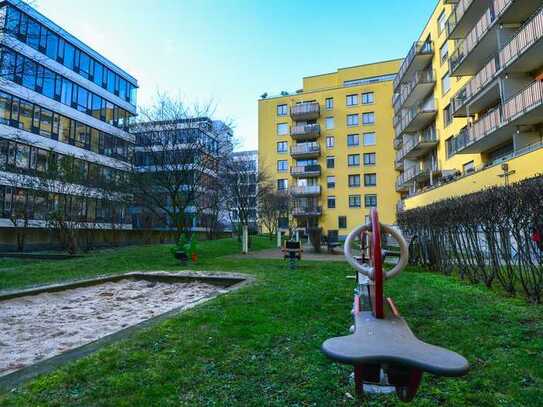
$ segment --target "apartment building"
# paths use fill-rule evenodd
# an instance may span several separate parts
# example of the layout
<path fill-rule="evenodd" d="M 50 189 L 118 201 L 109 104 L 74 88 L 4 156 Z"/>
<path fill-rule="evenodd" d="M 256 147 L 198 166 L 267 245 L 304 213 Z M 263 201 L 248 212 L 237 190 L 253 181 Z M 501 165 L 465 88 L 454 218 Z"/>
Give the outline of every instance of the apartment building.
<path fill-rule="evenodd" d="M 130 168 L 129 154 L 135 138 L 128 132 L 129 123 L 136 112 L 136 79 L 23 2 L 7 0 L 1 3 L 0 12 L 0 227 L 13 227 L 11 219 L 15 210 L 29 217 L 33 227 L 43 227 L 49 210 L 63 208 L 68 218 L 81 223 L 82 227 L 118 228 L 131 229 L 131 223 L 126 209 L 113 200 L 113 195 L 101 194 L 99 190 L 92 190 L 93 185 L 104 184 L 114 180 L 122 180 Z M 59 179 L 58 190 L 33 190 L 27 186 L 35 184 L 30 181 L 46 174 L 51 163 L 62 163 L 80 174 L 81 188 L 72 188 L 73 194 L 64 194 L 63 179 Z"/>
<path fill-rule="evenodd" d="M 394 165 L 394 151 L 393 147 L 394 131 L 391 120 L 393 113 L 391 102 L 393 91 L 393 81 L 399 68 L 401 59 L 339 69 L 335 72 L 303 78 L 303 88 L 293 93 L 282 92 L 279 96 L 262 95 L 259 101 L 259 165 L 261 170 L 274 180 L 278 190 L 289 191 L 294 200 L 293 216 L 299 228 L 321 226 L 325 234 L 329 232 L 344 236 L 355 226 L 367 221 L 370 208 L 377 207 L 384 222 L 394 223 L 399 195 L 395 190 L 394 184 L 397 175 Z"/>
<path fill-rule="evenodd" d="M 441 0 L 436 6 L 421 34 L 408 53 L 394 82 L 394 115 L 396 157 L 394 166 L 400 171 L 395 188 L 402 196 L 399 209 L 408 209 L 429 204 L 446 198 L 478 191 L 485 188 L 517 181 L 542 173 L 540 163 L 543 158 L 543 82 L 543 0 Z"/>

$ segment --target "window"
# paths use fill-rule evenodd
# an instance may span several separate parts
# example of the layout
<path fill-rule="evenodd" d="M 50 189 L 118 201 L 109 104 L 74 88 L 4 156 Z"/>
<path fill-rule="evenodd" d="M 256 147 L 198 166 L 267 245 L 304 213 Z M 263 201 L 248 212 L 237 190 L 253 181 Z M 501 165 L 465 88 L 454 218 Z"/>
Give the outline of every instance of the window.
<path fill-rule="evenodd" d="M 288 186 L 288 180 L 286 179 L 278 179 L 277 182 L 277 188 L 280 192 L 281 191 L 287 190 Z"/>
<path fill-rule="evenodd" d="M 348 156 L 348 166 L 352 167 L 355 166 L 359 166 L 360 164 L 360 155 L 358 154 L 351 154 L 349 155 Z"/>
<path fill-rule="evenodd" d="M 349 175 L 348 178 L 348 183 L 349 187 L 359 187 L 360 185 L 360 179 L 361 181 L 360 175 L 356 174 L 352 175 Z"/>
<path fill-rule="evenodd" d="M 327 201 L 327 207 L 330 209 L 334 209 L 336 206 L 336 200 L 335 196 L 328 196 Z"/>
<path fill-rule="evenodd" d="M 280 104 L 282 105 L 277 105 L 277 115 L 280 116 L 286 116 L 288 113 L 288 105 L 286 104 Z"/>
<path fill-rule="evenodd" d="M 280 153 L 286 153 L 288 150 L 288 142 L 284 141 L 280 142 L 277 142 L 277 152 Z"/>
<path fill-rule="evenodd" d="M 347 126 L 357 126 L 359 122 L 358 121 L 358 114 L 350 114 L 348 115 L 347 116 Z"/>
<path fill-rule="evenodd" d="M 362 104 L 370 104 L 374 103 L 374 92 L 365 92 L 367 93 L 362 93 Z"/>
<path fill-rule="evenodd" d="M 335 188 L 336 182 L 336 180 L 335 176 L 328 176 L 327 179 L 327 188 L 329 189 L 331 189 Z"/>
<path fill-rule="evenodd" d="M 446 75 L 442 77 L 441 82 L 442 91 L 442 95 L 444 95 L 449 91 L 451 86 L 450 83 L 450 76 L 448 72 Z"/>
<path fill-rule="evenodd" d="M 357 134 L 351 134 L 347 136 L 347 144 L 349 147 L 358 146 L 359 144 L 359 135 Z"/>
<path fill-rule="evenodd" d="M 326 139 L 326 145 L 329 149 L 334 147 L 335 145 L 335 138 L 332 136 L 327 136 Z"/>
<path fill-rule="evenodd" d="M 374 132 L 370 132 L 368 133 L 364 133 L 363 136 L 363 140 L 364 146 L 371 146 L 376 145 L 376 135 Z"/>
<path fill-rule="evenodd" d="M 361 196 L 359 195 L 350 195 L 349 198 L 349 207 L 352 208 L 360 208 L 361 206 Z"/>
<path fill-rule="evenodd" d="M 463 171 L 464 175 L 469 174 L 475 171 L 474 161 L 473 160 L 463 164 Z"/>
<path fill-rule="evenodd" d="M 277 135 L 280 136 L 287 135 L 288 133 L 289 128 L 287 123 L 281 123 L 277 124 Z"/>
<path fill-rule="evenodd" d="M 364 185 L 367 186 L 376 186 L 376 174 L 374 173 L 370 173 L 372 174 L 364 174 Z"/>
<path fill-rule="evenodd" d="M 364 198 L 365 198 L 365 207 L 368 208 L 377 207 L 377 195 L 373 194 L 366 194 Z"/>
<path fill-rule="evenodd" d="M 328 156 L 326 160 L 326 165 L 328 169 L 331 169 L 335 168 L 335 157 L 331 156 Z"/>
<path fill-rule="evenodd" d="M 365 167 L 366 166 L 375 165 L 376 163 L 376 153 L 364 153 L 363 158 Z"/>
<path fill-rule="evenodd" d="M 326 98 L 325 101 L 325 107 L 328 111 L 329 110 L 333 109 L 333 98 Z"/>
<path fill-rule="evenodd" d="M 333 129 L 334 127 L 334 118 L 332 117 L 327 117 L 325 120 L 325 125 L 326 129 Z"/>
<path fill-rule="evenodd" d="M 441 64 L 445 63 L 448 58 L 448 42 L 446 41 L 442 47 L 440 49 L 440 60 Z"/>
<path fill-rule="evenodd" d="M 367 125 L 374 124 L 375 122 L 375 116 L 374 112 L 368 112 L 362 114 L 362 121 L 363 125 Z"/>
<path fill-rule="evenodd" d="M 345 216 L 339 216 L 338 219 L 338 228 L 343 229 L 347 228 L 347 217 Z"/>
<path fill-rule="evenodd" d="M 277 163 L 277 168 L 278 172 L 284 172 L 288 171 L 288 161 L 286 160 L 278 160 Z"/>
<path fill-rule="evenodd" d="M 11 96 L 5 93 L 1 92 L 0 93 L 0 122 L 5 124 L 9 124 L 11 105 Z"/>
<path fill-rule="evenodd" d="M 438 27 L 439 33 L 443 32 L 445 30 L 447 18 L 445 12 L 445 10 L 443 10 L 439 16 L 438 19 Z"/>
<path fill-rule="evenodd" d="M 454 155 L 455 151 L 455 138 L 452 136 L 446 140 L 447 150 L 447 158 L 449 158 Z"/>
<path fill-rule="evenodd" d="M 453 118 L 452 115 L 452 105 L 450 104 L 446 106 L 443 111 L 443 119 L 445 127 L 446 127 L 450 124 L 451 124 Z"/>
<path fill-rule="evenodd" d="M 358 105 L 358 96 L 357 94 L 353 94 L 351 95 L 347 95 L 346 98 L 346 106 L 351 106 Z"/>

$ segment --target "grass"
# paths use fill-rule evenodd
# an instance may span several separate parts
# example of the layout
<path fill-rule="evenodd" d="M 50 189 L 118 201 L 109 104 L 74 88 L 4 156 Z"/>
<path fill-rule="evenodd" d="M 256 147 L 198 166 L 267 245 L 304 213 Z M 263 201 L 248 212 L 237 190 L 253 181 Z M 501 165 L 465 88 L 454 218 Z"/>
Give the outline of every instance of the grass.
<path fill-rule="evenodd" d="M 65 366 L 0 396 L 1 406 L 183 406 L 311 406 L 359 405 L 347 393 L 354 393 L 349 379 L 350 367 L 330 363 L 319 351 L 320 344 L 328 337 L 346 334 L 350 321 L 349 313 L 353 281 L 345 277 L 353 273 L 345 263 L 302 262 L 298 270 L 290 270 L 280 260 L 258 260 L 221 257 L 239 250 L 238 242 L 230 240 L 201 243 L 200 260 L 194 269 L 234 271 L 257 276 L 257 283 L 240 291 L 223 296 L 105 348 L 94 354 Z M 413 330 L 421 339 L 458 351 L 468 358 L 473 368 L 467 377 L 447 380 L 426 375 L 414 406 L 543 406 L 543 308 L 525 304 L 522 300 L 505 298 L 480 286 L 472 286 L 452 278 L 412 269 L 387 283 L 387 295 L 392 296 Z M 84 258 L 64 261 L 0 262 L 1 289 L 12 289 L 97 275 L 137 270 L 177 270 L 179 266 L 170 254 L 168 246 L 146 246 L 99 252 Z M 371 396 L 361 404 L 372 406 L 400 405 L 395 396 Z M 269 248 L 273 242 L 257 238 L 254 248 Z"/>

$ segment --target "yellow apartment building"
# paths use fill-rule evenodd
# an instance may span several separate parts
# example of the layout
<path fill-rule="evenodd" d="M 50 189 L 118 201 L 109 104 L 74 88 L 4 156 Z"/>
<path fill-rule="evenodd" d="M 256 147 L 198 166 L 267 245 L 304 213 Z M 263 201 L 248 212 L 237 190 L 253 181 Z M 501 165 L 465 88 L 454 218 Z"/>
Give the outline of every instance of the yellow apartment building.
<path fill-rule="evenodd" d="M 394 88 L 395 168 L 400 171 L 395 188 L 401 194 L 400 209 L 408 209 L 429 204 L 436 201 L 477 191 L 488 187 L 516 181 L 543 173 L 542 125 L 543 121 L 543 0 L 440 0 L 422 32 L 404 60 L 394 81 Z"/>
<path fill-rule="evenodd" d="M 294 198 L 294 207 L 292 214 L 298 227 L 321 226 L 324 232 L 344 236 L 354 227 L 366 221 L 371 207 L 378 207 L 382 222 L 395 223 L 396 205 L 400 196 L 395 189 L 396 171 L 394 167 L 394 129 L 392 125 L 393 110 L 391 102 L 393 94 L 393 82 L 402 60 L 394 60 L 340 69 L 335 72 L 303 78 L 303 88 L 293 93 L 283 93 L 276 97 L 263 96 L 259 101 L 259 168 L 271 177 L 279 190 L 288 190 Z"/>

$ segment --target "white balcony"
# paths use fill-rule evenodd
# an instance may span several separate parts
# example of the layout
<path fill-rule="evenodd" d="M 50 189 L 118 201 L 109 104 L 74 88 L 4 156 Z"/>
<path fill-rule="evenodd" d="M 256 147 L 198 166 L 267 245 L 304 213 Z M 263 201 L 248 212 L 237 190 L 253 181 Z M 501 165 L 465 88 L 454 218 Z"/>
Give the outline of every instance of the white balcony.
<path fill-rule="evenodd" d="M 317 143 L 304 143 L 295 145 L 290 148 L 290 153 L 293 158 L 297 159 L 318 158 L 321 152 L 320 145 Z"/>
<path fill-rule="evenodd" d="M 394 105 L 395 112 L 397 112 L 403 107 L 411 107 L 421 102 L 431 92 L 435 85 L 436 81 L 434 71 L 430 70 L 425 70 L 423 71 L 418 71 L 414 73 L 409 81 L 401 85 L 400 89 L 399 98 L 396 99 Z"/>
<path fill-rule="evenodd" d="M 428 127 L 437 114 L 435 99 L 432 103 L 423 103 L 405 110 L 396 116 L 396 121 L 397 123 L 395 127 L 396 137 L 400 137 L 403 133 L 414 133 Z"/>
<path fill-rule="evenodd" d="M 321 189 L 320 185 L 313 185 L 311 186 L 295 186 L 290 189 L 291 194 L 295 196 L 319 196 L 321 193 Z"/>
<path fill-rule="evenodd" d="M 302 103 L 291 106 L 290 111 L 290 115 L 293 120 L 298 121 L 316 120 L 320 115 L 320 105 L 316 102 L 305 102 L 307 103 Z"/>
<path fill-rule="evenodd" d="M 295 178 L 302 178 L 319 177 L 321 174 L 321 166 L 317 164 L 315 165 L 297 166 L 293 166 L 291 169 L 291 176 Z"/>
<path fill-rule="evenodd" d="M 309 124 L 307 125 L 299 125 L 291 127 L 291 131 L 290 133 L 292 138 L 298 141 L 314 140 L 320 136 L 320 125 L 316 124 Z"/>

